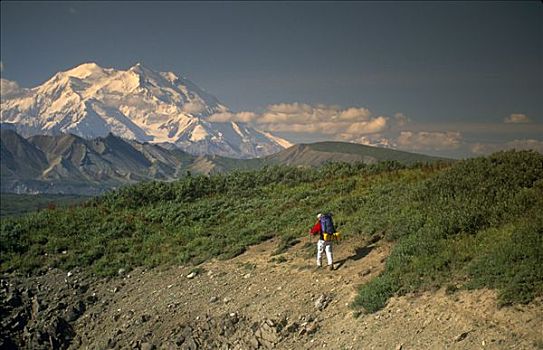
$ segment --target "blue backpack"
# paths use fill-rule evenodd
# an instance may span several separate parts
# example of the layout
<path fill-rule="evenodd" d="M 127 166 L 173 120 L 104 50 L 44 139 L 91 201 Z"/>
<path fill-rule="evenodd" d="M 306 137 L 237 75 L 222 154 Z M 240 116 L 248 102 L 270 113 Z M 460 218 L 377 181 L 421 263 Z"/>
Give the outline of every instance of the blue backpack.
<path fill-rule="evenodd" d="M 332 234 L 336 233 L 331 214 L 323 214 L 320 219 L 321 227 L 323 233 Z"/>

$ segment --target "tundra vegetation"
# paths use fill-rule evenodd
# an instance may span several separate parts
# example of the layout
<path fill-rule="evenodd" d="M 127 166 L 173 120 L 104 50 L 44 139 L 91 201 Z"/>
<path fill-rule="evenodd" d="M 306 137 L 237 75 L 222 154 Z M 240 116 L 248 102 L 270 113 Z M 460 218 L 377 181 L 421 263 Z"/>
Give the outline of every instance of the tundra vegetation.
<path fill-rule="evenodd" d="M 352 306 L 370 313 L 383 308 L 390 296 L 443 287 L 448 291 L 473 288 L 492 288 L 498 291 L 500 305 L 527 303 L 543 293 L 543 155 L 532 151 L 509 151 L 452 163 L 442 162 L 405 165 L 391 161 L 370 165 L 365 164 L 330 163 L 318 168 L 269 166 L 253 171 L 236 171 L 222 175 L 188 176 L 173 182 L 147 182 L 122 188 L 69 208 L 51 208 L 17 217 L 1 218 L 0 271 L 27 274 L 41 273 L 52 267 L 68 270 L 77 267 L 87 267 L 97 275 L 110 276 L 122 268 L 128 270 L 137 266 L 152 267 L 171 264 L 198 264 L 210 258 L 228 259 L 241 253 L 249 246 L 274 237 L 280 237 L 279 251 L 287 250 L 308 232 L 318 212 L 333 211 L 336 224 L 345 239 L 359 235 L 378 236 L 394 244 L 382 274 L 361 287 Z"/>

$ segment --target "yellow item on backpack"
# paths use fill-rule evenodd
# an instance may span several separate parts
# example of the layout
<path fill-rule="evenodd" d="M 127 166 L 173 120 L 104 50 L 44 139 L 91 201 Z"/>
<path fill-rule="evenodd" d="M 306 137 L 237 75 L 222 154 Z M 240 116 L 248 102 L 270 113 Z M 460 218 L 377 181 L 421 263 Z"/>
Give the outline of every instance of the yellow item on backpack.
<path fill-rule="evenodd" d="M 341 233 L 337 232 L 333 234 L 323 233 L 323 237 L 324 241 L 340 240 L 340 234 Z"/>

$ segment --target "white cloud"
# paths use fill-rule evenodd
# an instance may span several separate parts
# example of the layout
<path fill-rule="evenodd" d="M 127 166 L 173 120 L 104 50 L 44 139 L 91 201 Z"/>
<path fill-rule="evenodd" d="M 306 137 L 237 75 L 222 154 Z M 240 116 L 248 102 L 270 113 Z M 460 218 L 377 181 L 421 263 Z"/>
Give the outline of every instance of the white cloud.
<path fill-rule="evenodd" d="M 388 118 L 381 116 L 368 121 L 358 122 L 352 124 L 347 128 L 346 133 L 355 135 L 360 134 L 369 134 L 381 132 L 386 129 L 387 125 Z"/>
<path fill-rule="evenodd" d="M 419 132 L 406 131 L 402 131 L 396 141 L 399 147 L 405 149 L 421 151 L 422 150 L 432 150 L 436 151 L 443 150 L 450 150 L 459 148 L 461 144 L 462 136 L 459 132 L 427 132 L 423 131 Z"/>
<path fill-rule="evenodd" d="M 205 109 L 205 105 L 202 103 L 198 101 L 192 101 L 194 102 L 189 102 L 184 104 L 183 107 L 183 111 L 187 113 L 194 114 L 198 114 L 204 111 Z"/>
<path fill-rule="evenodd" d="M 511 115 L 505 118 L 504 117 L 504 122 L 510 124 L 529 123 L 531 122 L 531 119 L 527 116 L 524 114 L 511 114 Z"/>
<path fill-rule="evenodd" d="M 369 120 L 371 113 L 368 109 L 364 108 L 356 108 L 352 107 L 340 112 L 337 118 L 338 120 L 347 121 L 352 121 Z"/>
<path fill-rule="evenodd" d="M 21 94 L 25 93 L 25 89 L 20 87 L 16 82 L 5 79 L 0 79 L 0 95 L 4 98 L 8 98 L 20 96 Z"/>
<path fill-rule="evenodd" d="M 396 113 L 394 116 L 394 120 L 396 124 L 400 127 L 402 127 L 406 125 L 410 122 L 410 120 L 405 114 L 401 113 Z"/>
<path fill-rule="evenodd" d="M 382 116 L 373 118 L 370 111 L 366 108 L 358 107 L 343 108 L 333 105 L 311 105 L 300 103 L 282 103 L 267 106 L 265 112 L 258 114 L 250 112 L 232 113 L 219 113 L 211 116 L 208 120 L 217 122 L 236 121 L 251 123 L 263 130 L 275 132 L 308 133 L 318 133 L 326 135 L 350 134 L 356 137 L 365 134 L 380 132 L 387 128 L 389 118 Z"/>
<path fill-rule="evenodd" d="M 235 119 L 235 115 L 234 113 L 226 112 L 219 112 L 221 113 L 216 113 L 208 117 L 208 121 L 213 122 L 219 122 L 236 121 Z"/>
<path fill-rule="evenodd" d="M 313 107 L 309 105 L 295 102 L 297 103 L 290 103 L 292 104 L 286 103 L 276 104 L 267 106 L 267 110 L 272 113 L 296 114 L 299 113 L 309 113 L 313 111 Z"/>
<path fill-rule="evenodd" d="M 534 150 L 538 152 L 543 153 L 543 141 L 531 139 L 526 139 L 522 140 L 514 140 L 509 142 L 503 143 L 477 143 L 473 144 L 470 148 L 472 153 L 476 155 L 483 155 L 492 153 L 503 150 L 509 150 L 513 149 L 520 150 Z"/>
<path fill-rule="evenodd" d="M 319 133 L 327 135 L 332 135 L 336 134 L 347 127 L 346 123 L 326 122 L 319 122 L 317 123 L 298 123 L 294 124 L 284 123 L 279 123 L 260 125 L 263 129 L 275 132 L 281 132 L 304 133 Z"/>
<path fill-rule="evenodd" d="M 371 146 L 377 147 L 392 148 L 396 148 L 396 143 L 394 139 L 385 136 L 385 135 L 377 133 L 378 134 L 374 134 L 366 135 L 358 137 L 354 137 L 350 134 L 340 134 L 339 137 L 340 140 L 343 141 L 361 144 Z"/>
<path fill-rule="evenodd" d="M 241 112 L 237 113 L 225 112 L 221 112 L 212 115 L 207 119 L 211 122 L 229 122 L 229 121 L 249 123 L 253 121 L 257 118 L 257 114 L 250 112 Z"/>

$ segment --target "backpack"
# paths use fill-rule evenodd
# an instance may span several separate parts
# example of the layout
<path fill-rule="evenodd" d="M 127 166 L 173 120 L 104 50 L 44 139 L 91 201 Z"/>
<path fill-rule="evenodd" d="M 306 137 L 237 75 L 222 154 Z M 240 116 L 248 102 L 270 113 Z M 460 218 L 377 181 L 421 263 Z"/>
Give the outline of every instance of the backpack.
<path fill-rule="evenodd" d="M 332 216 L 331 214 L 323 214 L 320 219 L 321 227 L 323 233 L 332 234 L 334 234 L 336 231 L 333 223 Z"/>

